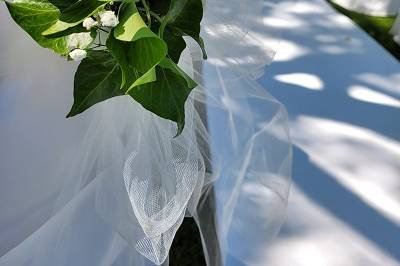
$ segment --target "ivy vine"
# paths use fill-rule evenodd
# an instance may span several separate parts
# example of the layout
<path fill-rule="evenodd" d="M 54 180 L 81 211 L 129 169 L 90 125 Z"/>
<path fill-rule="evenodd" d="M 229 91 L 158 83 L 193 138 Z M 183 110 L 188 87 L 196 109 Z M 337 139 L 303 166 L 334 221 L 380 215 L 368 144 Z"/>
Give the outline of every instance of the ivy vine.
<path fill-rule="evenodd" d="M 23 29 L 41 46 L 52 50 L 56 53 L 71 60 L 81 61 L 75 75 L 74 84 L 74 103 L 67 117 L 76 116 L 96 104 L 116 96 L 128 95 L 148 110 L 163 118 L 177 122 L 177 136 L 182 132 L 185 122 L 184 105 L 190 93 L 197 85 L 177 64 L 186 45 L 183 36 L 190 36 L 199 44 L 203 52 L 203 58 L 207 57 L 200 34 L 200 25 L 203 15 L 202 0 L 44 0 L 15 0 L 6 4 L 13 19 Z"/>

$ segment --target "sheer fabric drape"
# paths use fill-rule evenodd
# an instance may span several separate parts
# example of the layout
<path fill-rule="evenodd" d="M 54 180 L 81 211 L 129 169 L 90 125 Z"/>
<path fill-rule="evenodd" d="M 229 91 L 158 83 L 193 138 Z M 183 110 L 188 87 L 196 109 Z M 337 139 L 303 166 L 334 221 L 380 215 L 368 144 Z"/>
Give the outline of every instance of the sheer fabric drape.
<path fill-rule="evenodd" d="M 0 66 L 1 145 L 7 148 L 2 151 L 1 176 L 0 265 L 53 265 L 168 265 L 168 253 L 175 235 L 185 216 L 193 216 L 199 226 L 208 265 L 260 265 L 263 252 L 283 222 L 290 181 L 291 152 L 285 108 L 254 81 L 272 59 L 276 46 L 274 33 L 264 26 L 261 12 L 274 1 L 210 0 L 205 3 L 206 8 L 202 34 L 210 58 L 206 61 L 201 60 L 201 50 L 190 40 L 179 65 L 199 83 L 186 103 L 186 127 L 181 136 L 174 138 L 177 125 L 152 114 L 127 97 L 118 97 L 98 105 L 76 119 L 65 121 L 63 117 L 71 103 L 73 66 L 37 47 L 10 20 L 5 9 L 1 7 L 2 38 L 0 60 L 5 63 Z"/>

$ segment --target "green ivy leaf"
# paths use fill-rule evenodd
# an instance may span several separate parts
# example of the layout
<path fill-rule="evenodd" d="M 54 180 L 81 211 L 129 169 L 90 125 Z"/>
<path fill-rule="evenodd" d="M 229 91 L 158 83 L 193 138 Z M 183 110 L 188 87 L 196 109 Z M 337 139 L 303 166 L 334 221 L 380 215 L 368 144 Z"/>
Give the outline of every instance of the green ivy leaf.
<path fill-rule="evenodd" d="M 60 12 L 58 8 L 46 0 L 28 0 L 24 1 L 23 0 L 16 2 L 6 2 L 7 7 L 13 20 L 31 36 L 37 43 L 43 47 L 51 49 L 57 53 L 62 55 L 66 55 L 69 53 L 67 41 L 67 37 L 55 38 L 47 38 L 41 35 L 42 31 L 46 29 L 56 22 L 60 14 Z"/>
<path fill-rule="evenodd" d="M 113 35 L 110 35 L 107 41 L 107 47 L 116 60 L 121 67 L 122 71 L 122 77 L 121 90 L 127 92 L 138 85 L 156 80 L 156 77 L 154 69 L 157 64 L 166 56 L 166 45 L 155 40 L 155 38 L 146 38 L 133 42 L 126 42 L 117 40 Z"/>
<path fill-rule="evenodd" d="M 53 25 L 41 33 L 44 35 L 53 35 L 57 33 L 64 32 L 70 28 L 82 23 L 85 18 L 89 17 L 94 14 L 99 12 L 107 3 L 112 1 L 87 0 L 82 0 L 77 2 L 62 10 L 58 19 Z"/>
<path fill-rule="evenodd" d="M 65 37 L 72 34 L 77 33 L 87 33 L 89 32 L 95 34 L 96 37 L 97 33 L 95 30 L 88 30 L 85 28 L 84 28 L 82 24 L 79 24 L 75 26 L 67 29 L 67 30 L 51 34 L 44 36 L 47 38 L 58 38 Z"/>
<path fill-rule="evenodd" d="M 201 48 L 203 52 L 203 58 L 206 59 L 207 55 L 205 49 L 203 40 L 200 36 L 201 26 L 200 26 L 203 15 L 203 6 L 201 0 L 171 0 L 170 8 L 165 18 L 164 22 L 174 34 L 187 35 L 191 37 L 198 43 Z"/>
<path fill-rule="evenodd" d="M 185 73 L 170 59 L 166 58 L 156 67 L 157 81 L 149 83 L 136 87 L 128 93 L 145 108 L 163 118 L 176 122 L 178 127 L 177 135 L 181 134 L 184 128 L 185 122 L 185 103 L 190 93 L 197 85 L 195 81 L 194 81 Z"/>
<path fill-rule="evenodd" d="M 16 23 L 28 33 L 37 43 L 43 47 L 48 48 L 59 54 L 64 56 L 68 55 L 70 46 L 78 41 L 81 45 L 80 48 L 84 49 L 91 44 L 95 37 L 95 34 L 86 31 L 72 30 L 63 35 L 47 37 L 42 35 L 41 33 L 52 25 L 57 22 L 60 15 L 60 10 L 50 2 L 46 0 L 19 0 L 21 1 L 11 3 L 7 2 L 6 4 L 10 14 Z"/>
<path fill-rule="evenodd" d="M 74 88 L 74 103 L 67 117 L 71 117 L 81 113 L 92 106 L 98 103 L 113 97 L 123 95 L 123 93 L 120 89 L 121 85 L 121 76 L 122 74 L 119 66 L 116 61 L 109 52 L 97 50 L 87 52 L 88 56 L 80 64 L 75 75 Z"/>
<path fill-rule="evenodd" d="M 49 2 L 55 6 L 62 12 L 68 8 L 69 7 L 73 5 L 80 0 L 48 0 Z"/>
<path fill-rule="evenodd" d="M 155 69 L 157 76 L 157 81 L 138 86 L 129 92 L 130 96 L 148 110 L 163 118 L 176 122 L 178 126 L 177 136 L 183 131 L 185 121 L 185 111 L 184 106 L 188 96 L 192 90 L 197 84 L 172 61 L 169 59 L 164 59 Z M 114 97 L 125 94 L 120 90 L 122 73 L 116 60 L 107 51 L 89 51 L 87 58 L 83 60 L 79 66 L 75 76 L 74 99 L 74 103 L 67 117 L 72 117 L 85 111 L 85 110 L 98 103 Z"/>
<path fill-rule="evenodd" d="M 168 47 L 168 56 L 177 64 L 179 60 L 183 51 L 186 47 L 186 43 L 182 35 L 176 33 L 166 28 L 164 31 L 163 39 L 166 43 Z"/>
<path fill-rule="evenodd" d="M 114 30 L 114 34 L 115 38 L 122 41 L 131 42 L 139 39 L 148 37 L 153 38 L 155 37 L 153 32 L 149 31 L 138 10 L 134 2 L 130 3 L 124 3 L 120 8 L 119 15 L 119 19 L 120 23 L 116 26 Z"/>
<path fill-rule="evenodd" d="M 106 44 L 109 51 L 88 51 L 87 58 L 83 60 L 79 66 L 75 76 L 74 89 L 74 103 L 67 117 L 75 116 L 96 104 L 113 97 L 128 94 L 145 108 L 159 116 L 177 123 L 178 127 L 177 136 L 183 131 L 185 120 L 185 104 L 190 92 L 198 85 L 176 65 L 186 44 L 182 36 L 187 35 L 195 39 L 203 50 L 204 57 L 206 57 L 203 41 L 200 36 L 200 23 L 202 19 L 203 8 L 200 0 L 150 0 L 150 8 L 154 4 L 153 12 L 163 15 L 162 23 L 154 22 L 152 29 L 148 28 L 137 9 L 134 0 L 117 0 L 116 2 L 123 2 L 119 10 L 119 17 L 120 23 L 110 32 Z M 14 20 L 42 46 L 49 48 L 62 55 L 68 55 L 70 45 L 84 49 L 92 43 L 95 37 L 96 31 L 89 32 L 80 24 L 84 19 L 96 13 L 113 1 L 110 0 L 20 0 L 14 3 L 6 3 Z M 154 33 L 159 32 L 163 39 Z"/>
<path fill-rule="evenodd" d="M 124 92 L 128 92 L 136 86 L 156 80 L 155 66 L 159 64 L 164 59 L 167 54 L 167 47 L 164 41 L 161 39 L 148 28 L 140 16 L 133 2 L 125 4 L 120 11 L 121 22 L 116 28 L 111 31 L 106 43 L 107 47 L 118 63 L 121 67 L 122 71 L 122 83 L 121 88 Z"/>
<path fill-rule="evenodd" d="M 171 59 L 176 63 L 178 63 L 182 53 L 186 47 L 186 43 L 181 33 L 177 32 L 174 31 L 168 28 L 164 28 L 164 33 L 162 38 L 165 42 L 167 45 L 167 49 L 168 49 L 167 53 L 169 58 Z M 151 24 L 151 30 L 154 32 L 159 32 L 160 30 L 160 24 L 157 20 L 157 22 Z"/>
<path fill-rule="evenodd" d="M 170 7 L 170 1 L 172 0 L 162 0 L 164 1 L 156 0 L 149 0 L 149 5 L 152 10 L 158 14 L 159 14 L 162 16 L 166 15 L 167 14 Z"/>

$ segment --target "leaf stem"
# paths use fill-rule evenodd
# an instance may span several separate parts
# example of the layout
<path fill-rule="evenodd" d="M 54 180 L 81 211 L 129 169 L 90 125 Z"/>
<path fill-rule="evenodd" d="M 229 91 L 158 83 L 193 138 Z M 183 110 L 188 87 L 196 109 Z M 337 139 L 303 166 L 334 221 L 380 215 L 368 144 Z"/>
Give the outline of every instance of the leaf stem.
<path fill-rule="evenodd" d="M 165 28 L 167 24 L 167 20 L 166 22 L 165 17 L 161 22 L 161 24 L 159 30 L 159 35 L 162 40 L 163 38 L 163 36 Z"/>
<path fill-rule="evenodd" d="M 96 27 L 97 29 L 107 33 L 111 33 L 110 32 L 100 27 Z"/>
<path fill-rule="evenodd" d="M 148 23 L 148 27 L 151 27 L 151 18 L 149 5 L 148 5 L 146 0 L 141 0 L 141 1 L 146 12 L 147 19 Z"/>
<path fill-rule="evenodd" d="M 150 15 L 154 17 L 155 19 L 161 23 L 162 22 L 162 18 L 156 13 L 153 11 L 149 10 Z M 146 11 L 146 9 L 138 7 L 140 8 L 137 8 L 141 11 Z"/>
<path fill-rule="evenodd" d="M 150 14 L 157 20 L 161 23 L 162 22 L 162 18 L 154 12 L 152 11 L 150 11 Z"/>

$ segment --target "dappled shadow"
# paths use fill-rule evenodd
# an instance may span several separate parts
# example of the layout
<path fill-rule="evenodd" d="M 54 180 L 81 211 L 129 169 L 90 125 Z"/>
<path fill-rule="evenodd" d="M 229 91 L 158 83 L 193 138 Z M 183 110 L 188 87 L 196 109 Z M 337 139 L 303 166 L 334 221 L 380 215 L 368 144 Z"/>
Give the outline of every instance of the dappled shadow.
<path fill-rule="evenodd" d="M 380 258 L 384 258 L 389 266 L 390 256 L 400 261 L 400 167 L 400 66 L 398 62 L 365 33 L 355 26 L 345 17 L 337 13 L 321 0 L 296 2 L 283 1 L 266 14 L 266 25 L 283 31 L 283 40 L 276 60 L 259 81 L 274 96 L 287 106 L 292 121 L 291 132 L 296 149 L 294 164 L 294 180 L 299 189 L 294 193 L 305 193 L 313 203 L 328 211 L 346 224 L 328 229 L 331 231 L 350 226 L 353 232 L 359 232 L 366 241 L 375 245 L 369 252 L 371 256 L 385 252 Z M 283 229 L 282 239 L 301 238 L 303 230 L 293 225 L 293 221 Z M 360 257 L 361 251 L 348 244 L 343 244 L 348 246 L 346 253 L 353 253 L 353 257 Z M 362 263 L 356 260 L 345 265 L 373 265 L 373 258 Z M 331 261 L 323 261 L 321 265 L 336 265 Z M 271 258 L 271 265 L 282 263 Z M 289 213 L 289 219 L 297 219 L 296 215 Z M 336 243 L 337 248 L 344 243 Z M 294 265 L 304 265 L 298 261 Z M 317 244 L 319 239 L 313 239 Z M 343 255 L 338 251 L 337 256 Z"/>
<path fill-rule="evenodd" d="M 398 249 L 400 245 L 400 231 L 398 225 L 371 207 L 354 194 L 351 187 L 347 187 L 338 182 L 333 178 L 327 173 L 317 165 L 310 161 L 308 155 L 299 149 L 295 149 L 295 161 L 294 166 L 297 170 L 298 178 L 296 184 L 309 196 L 317 203 L 327 209 L 333 214 L 353 227 L 353 229 L 361 233 L 366 237 L 374 242 L 399 260 L 400 256 Z"/>

